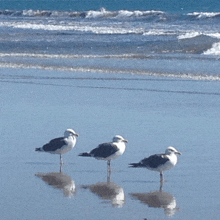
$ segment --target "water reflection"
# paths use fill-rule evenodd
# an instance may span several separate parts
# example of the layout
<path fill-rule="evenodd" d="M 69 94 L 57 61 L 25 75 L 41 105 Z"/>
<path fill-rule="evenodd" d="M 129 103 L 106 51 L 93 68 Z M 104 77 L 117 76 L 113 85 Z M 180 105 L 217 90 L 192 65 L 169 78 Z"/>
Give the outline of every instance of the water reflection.
<path fill-rule="evenodd" d="M 131 196 L 136 199 L 141 201 L 142 203 L 146 204 L 150 207 L 157 208 L 163 208 L 166 216 L 173 216 L 179 208 L 177 207 L 176 206 L 176 201 L 175 197 L 172 194 L 162 191 L 163 184 L 161 181 L 159 191 L 155 191 L 148 193 L 131 193 Z"/>
<path fill-rule="evenodd" d="M 42 173 L 38 173 L 34 175 L 40 178 L 46 183 L 51 186 L 58 189 L 62 190 L 65 197 L 72 197 L 76 191 L 75 183 L 71 178 L 71 177 L 66 174 L 62 172 L 62 167 L 60 167 L 60 171 L 58 172 Z"/>
<path fill-rule="evenodd" d="M 115 184 L 114 182 L 110 181 L 111 171 L 109 171 L 108 174 L 107 178 L 107 182 L 99 182 L 95 184 L 91 185 L 85 185 L 81 187 L 84 189 L 90 189 L 90 191 L 97 195 L 102 199 L 106 201 L 110 201 L 114 208 L 115 207 L 122 208 L 125 203 L 125 196 L 123 188 L 119 185 Z"/>

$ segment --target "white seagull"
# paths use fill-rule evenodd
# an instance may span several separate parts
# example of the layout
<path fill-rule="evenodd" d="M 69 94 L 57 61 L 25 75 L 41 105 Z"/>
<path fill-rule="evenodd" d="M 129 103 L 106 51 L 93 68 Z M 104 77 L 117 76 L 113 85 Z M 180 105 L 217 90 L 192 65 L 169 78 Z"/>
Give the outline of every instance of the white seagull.
<path fill-rule="evenodd" d="M 176 150 L 174 147 L 170 146 L 166 149 L 165 154 L 159 154 L 151 155 L 150 157 L 146 158 L 145 158 L 138 163 L 134 163 L 128 164 L 132 167 L 138 168 L 141 167 L 146 168 L 153 171 L 157 171 L 160 172 L 160 181 L 163 181 L 163 171 L 168 170 L 174 167 L 177 163 L 178 157 L 177 159 L 177 154 L 181 155 L 182 153 Z"/>
<path fill-rule="evenodd" d="M 72 148 L 73 149 L 76 143 L 76 137 L 80 136 L 72 129 L 67 129 L 64 133 L 64 137 L 61 137 L 53 139 L 48 143 L 44 145 L 44 146 L 40 148 L 36 148 L 35 151 L 52 153 L 53 154 L 60 154 L 60 164 L 63 164 L 62 158 L 62 154 L 69 152 Z"/>
<path fill-rule="evenodd" d="M 126 148 L 126 144 L 128 141 L 121 136 L 119 135 L 117 135 L 113 137 L 113 141 L 108 143 L 103 143 L 99 145 L 98 146 L 98 147 L 94 149 L 89 152 L 85 152 L 78 155 L 80 156 L 87 157 L 94 157 L 95 159 L 102 160 L 106 160 L 107 162 L 108 168 L 110 171 L 110 164 L 111 160 L 115 159 L 122 155 L 124 152 Z"/>

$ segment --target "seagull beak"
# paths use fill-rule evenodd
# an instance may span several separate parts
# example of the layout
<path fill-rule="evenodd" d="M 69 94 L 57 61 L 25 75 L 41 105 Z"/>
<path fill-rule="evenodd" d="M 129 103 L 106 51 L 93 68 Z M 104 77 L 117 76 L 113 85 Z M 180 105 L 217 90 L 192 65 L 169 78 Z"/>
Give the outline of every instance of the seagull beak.
<path fill-rule="evenodd" d="M 182 153 L 178 151 L 174 153 L 177 154 L 182 155 Z"/>
<path fill-rule="evenodd" d="M 123 142 L 128 143 L 128 140 L 124 139 Z"/>
<path fill-rule="evenodd" d="M 79 135 L 80 134 L 76 133 L 73 135 L 78 137 Z"/>

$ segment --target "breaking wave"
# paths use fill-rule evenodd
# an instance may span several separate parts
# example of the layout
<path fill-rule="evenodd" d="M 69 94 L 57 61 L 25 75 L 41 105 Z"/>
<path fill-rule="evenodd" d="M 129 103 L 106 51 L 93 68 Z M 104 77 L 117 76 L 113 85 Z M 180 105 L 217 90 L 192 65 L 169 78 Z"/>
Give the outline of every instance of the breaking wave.
<path fill-rule="evenodd" d="M 206 36 L 214 38 L 220 39 L 220 33 L 209 33 L 203 32 L 191 31 L 189 32 L 184 33 L 186 34 L 180 35 L 176 38 L 178 38 L 180 40 L 193 38 L 201 36 Z"/>
<path fill-rule="evenodd" d="M 149 11 L 143 11 L 137 10 L 131 11 L 125 10 L 113 11 L 109 11 L 103 8 L 99 10 L 79 11 L 59 11 L 39 10 L 31 10 L 33 9 L 27 10 L 23 10 L 19 11 L 15 10 L 0 10 L 0 15 L 7 16 L 15 16 L 36 17 L 57 17 L 86 18 L 90 19 L 93 18 L 118 18 L 122 19 L 129 18 L 146 18 L 152 16 L 159 16 L 164 14 L 164 12 L 162 11 L 151 10 Z"/>
<path fill-rule="evenodd" d="M 80 11 L 71 11 L 73 10 L 68 11 L 46 10 L 35 10 L 31 9 L 27 10 L 0 10 L 0 16 L 13 16 L 36 17 L 67 17 L 71 18 L 96 19 L 132 19 L 144 19 L 147 21 L 155 20 L 164 22 L 165 21 L 183 20 L 187 19 L 191 20 L 196 19 L 201 20 L 213 18 L 212 19 L 220 19 L 220 12 L 195 12 L 184 14 L 173 14 L 158 10 L 150 10 L 146 11 L 136 10 L 132 11 L 126 10 L 111 11 L 104 9 L 106 8 L 102 8 L 98 10 Z"/>
<path fill-rule="evenodd" d="M 12 21 L 14 22 L 0 22 L 0 26 L 16 28 L 23 29 L 42 30 L 53 31 L 68 31 L 87 32 L 97 34 L 143 34 L 145 29 L 136 27 L 130 28 L 119 26 L 103 26 L 105 25 L 97 26 L 92 26 L 91 23 L 86 24 L 88 23 L 81 24 L 77 23 L 59 24 L 58 23 L 52 24 L 45 24 L 31 21 L 31 22 L 26 21 L 24 22 L 17 22 Z"/>
<path fill-rule="evenodd" d="M 216 18 L 220 18 L 220 12 L 195 12 L 191 13 L 186 14 L 191 17 L 193 17 L 197 19 L 203 19 Z"/>
<path fill-rule="evenodd" d="M 202 54 L 207 55 L 215 55 L 220 56 L 220 42 L 216 43 L 215 43 L 211 46 L 213 47 L 209 49 Z"/>

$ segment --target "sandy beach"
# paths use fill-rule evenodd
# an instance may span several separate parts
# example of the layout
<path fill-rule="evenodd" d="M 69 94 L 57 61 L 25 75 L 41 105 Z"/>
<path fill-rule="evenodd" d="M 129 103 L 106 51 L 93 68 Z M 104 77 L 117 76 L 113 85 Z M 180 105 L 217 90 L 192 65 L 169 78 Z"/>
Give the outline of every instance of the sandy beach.
<path fill-rule="evenodd" d="M 1 182 L 1 219 L 150 219 L 169 219 L 171 215 L 175 219 L 215 219 L 220 213 L 218 208 L 220 204 L 218 193 L 219 179 L 219 135 L 220 125 L 219 112 L 220 94 L 218 81 L 199 81 L 126 74 L 116 74 L 55 71 L 31 69 L 21 69 L 1 68 L 0 94 L 1 134 L 1 158 L 0 162 Z M 175 168 L 165 172 L 165 182 L 163 186 L 163 193 L 158 193 L 160 185 L 159 180 L 159 173 L 143 169 L 132 169 L 127 167 L 129 163 L 136 162 L 152 154 L 161 153 L 170 145 L 176 147 L 182 153 Z M 78 154 L 92 149 L 100 143 L 110 141 L 115 134 L 119 134 L 128 139 L 127 149 L 124 155 L 112 162 L 111 182 L 107 184 L 107 171 L 106 162 L 96 160 L 92 158 L 80 158 Z M 63 156 L 64 165 L 60 174 L 59 156 L 45 153 L 38 153 L 34 151 L 35 147 L 40 147 L 54 137 L 62 136 L 65 128 L 72 128 L 80 134 L 75 148 Z M 111 195 L 101 195 L 102 187 L 110 187 Z M 152 203 L 151 198 L 158 195 L 158 204 Z M 55 177 L 59 183 L 55 185 L 48 180 Z"/>

